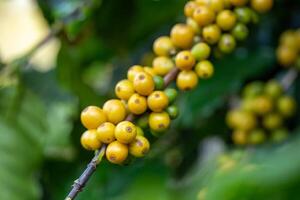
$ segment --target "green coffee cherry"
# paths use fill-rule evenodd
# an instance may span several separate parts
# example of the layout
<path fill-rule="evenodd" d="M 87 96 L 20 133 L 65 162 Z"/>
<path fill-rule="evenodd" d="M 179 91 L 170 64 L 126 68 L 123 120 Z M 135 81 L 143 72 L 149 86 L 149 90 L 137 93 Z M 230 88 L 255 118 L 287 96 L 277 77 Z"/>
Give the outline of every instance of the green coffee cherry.
<path fill-rule="evenodd" d="M 199 43 L 193 46 L 192 50 L 191 51 L 192 55 L 194 56 L 196 60 L 200 61 L 201 60 L 205 60 L 210 56 L 210 52 L 211 52 L 210 46 L 203 42 Z"/>
<path fill-rule="evenodd" d="M 249 139 L 248 143 L 254 145 L 260 144 L 264 142 L 266 139 L 266 134 L 263 129 L 257 129 L 255 130 L 254 130 L 249 133 L 249 138 L 247 139 Z"/>
<path fill-rule="evenodd" d="M 246 85 L 243 91 L 243 97 L 246 98 L 252 98 L 262 94 L 264 90 L 264 84 L 262 82 L 258 81 L 254 82 L 253 82 Z"/>
<path fill-rule="evenodd" d="M 154 76 L 153 78 L 155 85 L 155 90 L 162 90 L 164 87 L 164 79 L 160 76 Z"/>
<path fill-rule="evenodd" d="M 282 95 L 283 91 L 283 89 L 281 85 L 276 81 L 275 80 L 271 80 L 266 83 L 264 91 L 266 95 L 267 95 L 272 98 L 277 98 Z"/>
<path fill-rule="evenodd" d="M 226 54 L 230 53 L 234 50 L 236 46 L 236 42 L 234 38 L 231 34 L 223 34 L 220 39 L 218 43 L 218 46 L 221 51 L 222 52 Z"/>
<path fill-rule="evenodd" d="M 236 15 L 239 22 L 246 24 L 251 22 L 252 18 L 252 10 L 250 8 L 246 7 L 237 7 L 234 11 Z"/>
<path fill-rule="evenodd" d="M 170 106 L 169 106 L 166 110 L 169 115 L 171 119 L 176 119 L 177 118 L 179 114 L 179 110 L 177 106 L 173 105 L 172 105 Z"/>
<path fill-rule="evenodd" d="M 237 23 L 239 24 L 236 24 L 234 28 L 232 30 L 232 32 L 231 32 L 235 39 L 239 41 L 243 41 L 244 40 L 248 37 L 249 31 L 246 25 L 242 23 Z"/>
<path fill-rule="evenodd" d="M 263 118 L 263 125 L 266 129 L 271 130 L 277 129 L 277 128 L 281 127 L 283 123 L 283 119 L 282 119 L 281 115 L 280 115 L 277 113 L 271 113 L 267 115 Z"/>
<path fill-rule="evenodd" d="M 168 88 L 164 90 L 165 93 L 169 100 L 169 104 L 171 104 L 176 100 L 178 93 L 176 89 L 172 88 Z"/>
<path fill-rule="evenodd" d="M 296 109 L 296 104 L 295 100 L 292 97 L 288 96 L 282 96 L 284 97 L 280 97 L 277 102 L 277 108 L 280 113 L 281 114 L 285 117 L 290 117 L 295 113 Z"/>

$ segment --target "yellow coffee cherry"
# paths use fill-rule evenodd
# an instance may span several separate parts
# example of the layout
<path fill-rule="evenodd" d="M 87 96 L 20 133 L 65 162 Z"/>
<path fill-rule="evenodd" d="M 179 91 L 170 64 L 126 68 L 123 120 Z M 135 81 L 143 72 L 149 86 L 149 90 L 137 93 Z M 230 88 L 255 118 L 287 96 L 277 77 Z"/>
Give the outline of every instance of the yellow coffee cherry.
<path fill-rule="evenodd" d="M 179 69 L 184 70 L 189 70 L 193 68 L 195 64 L 196 61 L 194 57 L 190 51 L 184 50 L 186 51 L 182 51 L 177 54 L 175 60 L 176 65 Z"/>
<path fill-rule="evenodd" d="M 231 8 L 232 5 L 230 1 L 232 0 L 223 0 L 225 10 L 226 9 Z"/>
<path fill-rule="evenodd" d="M 150 148 L 150 144 L 148 140 L 148 139 L 143 136 L 136 136 L 135 140 L 131 143 L 129 145 L 129 150 L 130 154 L 136 157 L 143 157 L 148 153 Z"/>
<path fill-rule="evenodd" d="M 225 6 L 224 0 L 210 0 L 209 3 L 209 5 L 208 5 L 210 8 L 211 9 L 215 12 L 217 13 L 223 10 L 224 10 L 224 6 Z"/>
<path fill-rule="evenodd" d="M 153 45 L 153 50 L 156 55 L 161 56 L 169 56 L 171 52 L 175 50 L 175 48 L 169 36 L 163 36 L 156 39 Z"/>
<path fill-rule="evenodd" d="M 81 121 L 84 127 L 85 127 L 88 129 L 96 129 L 96 128 L 107 120 L 107 118 L 105 114 L 102 109 L 96 106 L 87 106 L 81 113 Z"/>
<path fill-rule="evenodd" d="M 205 26 L 210 24 L 214 21 L 215 17 L 214 11 L 208 7 L 206 6 L 198 6 L 194 11 L 193 15 L 193 19 L 201 26 Z"/>
<path fill-rule="evenodd" d="M 125 120 L 124 119 L 126 115 L 126 109 L 122 101 L 115 99 L 111 99 L 113 100 L 108 100 L 103 106 L 103 110 L 107 117 L 108 121 L 114 124 L 116 124 L 123 120 Z"/>
<path fill-rule="evenodd" d="M 163 56 L 159 56 L 161 57 L 157 57 L 153 60 L 153 64 L 152 64 L 155 74 L 160 76 L 164 76 L 171 70 L 175 67 L 175 66 L 171 58 Z"/>
<path fill-rule="evenodd" d="M 290 66 L 296 62 L 297 58 L 297 51 L 293 48 L 291 48 L 287 46 L 279 46 L 276 53 L 277 53 L 277 58 L 280 64 L 287 67 Z"/>
<path fill-rule="evenodd" d="M 219 27 L 220 26 L 218 26 L 214 24 L 213 25 L 209 25 L 204 27 L 203 30 L 202 35 L 203 33 L 203 37 L 206 42 L 210 44 L 214 44 L 218 42 L 221 36 L 221 31 Z"/>
<path fill-rule="evenodd" d="M 299 49 L 297 41 L 296 32 L 293 30 L 288 30 L 281 34 L 280 39 L 280 44 L 281 46 L 285 46 L 296 50 L 297 49 Z"/>
<path fill-rule="evenodd" d="M 171 39 L 174 45 L 180 48 L 185 49 L 190 48 L 193 43 L 194 35 L 195 34 L 193 30 L 190 26 L 183 24 L 177 24 L 172 28 L 171 33 Z"/>
<path fill-rule="evenodd" d="M 283 115 L 285 117 L 289 117 L 293 116 L 293 115 L 296 111 L 297 104 L 296 103 L 295 99 L 289 96 L 283 96 L 279 98 L 277 102 L 277 108 L 281 115 Z"/>
<path fill-rule="evenodd" d="M 147 95 L 151 94 L 155 87 L 154 81 L 152 77 L 152 76 L 145 72 L 139 72 L 135 77 L 133 83 L 135 91 L 141 95 L 145 96 L 149 96 Z"/>
<path fill-rule="evenodd" d="M 253 109 L 256 114 L 260 115 L 264 115 L 272 111 L 272 110 L 274 106 L 273 107 L 273 102 L 271 98 L 267 96 L 260 96 L 256 97 L 253 101 Z"/>
<path fill-rule="evenodd" d="M 273 0 L 251 0 L 251 7 L 256 11 L 260 13 L 264 13 L 268 11 L 272 8 L 273 4 Z"/>
<path fill-rule="evenodd" d="M 121 143 L 117 141 L 115 141 L 111 143 L 107 146 L 106 153 L 106 158 L 112 163 L 117 164 L 121 164 L 127 159 L 128 153 L 128 149 L 127 145 Z"/>
<path fill-rule="evenodd" d="M 193 1 L 188 1 L 185 5 L 184 9 L 184 13 L 186 17 L 192 17 L 195 9 L 198 7 L 197 3 Z"/>
<path fill-rule="evenodd" d="M 138 94 L 133 94 L 128 101 L 128 108 L 130 112 L 134 114 L 139 115 L 143 113 L 147 110 L 147 101 L 145 97 Z"/>
<path fill-rule="evenodd" d="M 230 0 L 230 3 L 234 6 L 243 6 L 247 4 L 248 2 L 248 0 Z"/>
<path fill-rule="evenodd" d="M 178 75 L 176 80 L 176 84 L 179 89 L 184 90 L 188 90 L 192 89 L 196 87 L 198 83 L 198 77 L 196 73 L 194 71 L 190 70 L 188 71 L 181 71 Z"/>
<path fill-rule="evenodd" d="M 97 135 L 97 131 L 94 129 L 90 130 L 88 130 L 83 133 L 80 140 L 81 142 L 81 144 L 85 149 L 90 150 L 96 150 L 100 148 L 101 146 L 101 142 L 98 140 Z"/>
<path fill-rule="evenodd" d="M 199 34 L 201 31 L 201 29 L 197 22 L 192 18 L 187 18 L 186 20 L 186 24 L 192 28 L 195 33 Z"/>
<path fill-rule="evenodd" d="M 257 124 L 257 122 L 256 118 L 253 113 L 241 110 L 232 110 L 227 114 L 226 119 L 228 126 L 234 129 L 240 130 L 243 131 L 247 131 L 251 130 L 255 128 Z"/>
<path fill-rule="evenodd" d="M 214 73 L 214 68 L 213 64 L 209 61 L 207 60 L 203 60 L 205 61 L 200 61 L 197 65 L 196 64 L 195 71 L 199 77 L 200 78 L 206 79 L 211 77 Z"/>
<path fill-rule="evenodd" d="M 197 5 L 201 6 L 205 6 L 209 5 L 210 0 L 196 0 L 194 1 L 198 4 Z"/>
<path fill-rule="evenodd" d="M 118 123 L 116 127 L 115 128 L 115 137 L 117 140 L 118 141 L 124 144 L 128 144 L 132 142 L 135 138 L 137 134 L 137 131 L 135 125 L 131 122 L 127 121 L 123 121 L 119 123 Z"/>
<path fill-rule="evenodd" d="M 156 74 L 153 68 L 151 67 L 143 67 L 144 71 L 152 76 L 152 77 L 156 75 Z"/>
<path fill-rule="evenodd" d="M 149 95 L 147 99 L 147 102 L 150 109 L 155 112 L 160 112 L 164 110 L 168 105 L 169 101 L 167 96 L 164 92 L 160 91 L 155 91 Z"/>
<path fill-rule="evenodd" d="M 126 79 L 127 80 L 122 80 L 118 82 L 115 88 L 115 94 L 116 94 L 118 98 L 125 100 L 128 100 L 132 94 L 134 94 L 135 91 L 134 90 L 132 82 Z"/>
<path fill-rule="evenodd" d="M 131 81 L 132 83 L 134 79 L 136 74 L 140 72 L 143 72 L 144 70 L 142 66 L 138 65 L 133 65 L 135 66 L 130 67 L 127 73 L 127 79 Z"/>
<path fill-rule="evenodd" d="M 247 144 L 247 140 L 248 134 L 246 131 L 244 131 L 236 130 L 238 131 L 234 131 L 232 135 L 232 138 L 233 142 L 237 145 L 245 145 Z"/>
<path fill-rule="evenodd" d="M 262 123 L 265 128 L 269 130 L 273 130 L 277 129 L 281 127 L 283 123 L 283 119 L 281 115 L 277 113 L 270 113 L 263 117 L 263 119 Z"/>
<path fill-rule="evenodd" d="M 97 136 L 98 140 L 102 142 L 102 143 L 106 143 L 107 144 L 113 142 L 115 139 L 115 134 L 114 136 L 115 130 L 115 125 L 109 122 L 106 122 L 102 124 L 97 128 Z"/>
<path fill-rule="evenodd" d="M 165 112 L 158 113 L 154 112 L 152 112 L 149 116 L 149 125 L 151 129 L 152 130 L 158 132 L 162 132 L 168 129 L 170 124 L 170 119 L 169 115 Z"/>
<path fill-rule="evenodd" d="M 230 10 L 224 10 L 220 12 L 217 16 L 217 21 L 216 19 L 217 24 L 222 30 L 227 31 L 231 30 L 235 25 L 236 23 L 236 15 Z"/>

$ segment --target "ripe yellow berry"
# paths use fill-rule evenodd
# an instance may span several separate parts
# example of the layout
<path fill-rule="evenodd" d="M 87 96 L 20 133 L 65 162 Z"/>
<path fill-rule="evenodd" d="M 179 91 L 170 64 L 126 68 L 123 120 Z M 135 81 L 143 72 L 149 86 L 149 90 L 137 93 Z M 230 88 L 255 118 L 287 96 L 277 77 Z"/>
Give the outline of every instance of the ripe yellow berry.
<path fill-rule="evenodd" d="M 144 71 L 142 66 L 138 65 L 133 65 L 135 66 L 130 67 L 127 73 L 127 77 L 129 81 L 130 80 L 132 83 L 134 79 L 136 74 L 140 72 L 143 72 Z"/>
<path fill-rule="evenodd" d="M 238 145 L 246 145 L 247 143 L 247 139 L 248 135 L 247 132 L 238 130 L 236 131 L 234 131 L 232 135 L 232 139 L 235 144 Z"/>
<path fill-rule="evenodd" d="M 164 92 L 160 91 L 155 91 L 149 95 L 147 99 L 147 102 L 150 109 L 155 112 L 160 112 L 164 110 L 168 105 L 169 101 L 167 96 Z"/>
<path fill-rule="evenodd" d="M 149 116 L 149 125 L 151 129 L 152 130 L 156 132 L 162 132 L 168 129 L 170 124 L 170 119 L 169 115 L 165 112 L 158 113 L 154 112 L 152 112 Z"/>
<path fill-rule="evenodd" d="M 156 39 L 153 45 L 153 50 L 156 55 L 161 56 L 169 56 L 171 52 L 175 50 L 175 48 L 169 36 L 163 36 Z"/>
<path fill-rule="evenodd" d="M 277 104 L 277 108 L 280 113 L 281 114 L 285 117 L 291 117 L 296 111 L 296 103 L 295 99 L 291 98 L 293 97 L 287 96 L 283 96 L 279 98 Z"/>
<path fill-rule="evenodd" d="M 194 71 L 190 70 L 188 71 L 181 71 L 178 75 L 176 80 L 176 84 L 179 89 L 184 90 L 188 90 L 192 89 L 197 86 L 198 82 L 198 78 L 196 73 Z"/>
<path fill-rule="evenodd" d="M 230 3 L 235 6 L 243 6 L 247 4 L 248 2 L 248 0 L 230 0 Z"/>
<path fill-rule="evenodd" d="M 153 68 L 151 67 L 144 67 L 144 69 L 143 67 L 144 71 L 152 76 L 156 76 L 156 74 Z"/>
<path fill-rule="evenodd" d="M 153 61 L 153 67 L 155 74 L 162 76 L 166 75 L 169 71 L 175 67 L 174 63 L 173 63 L 172 59 L 164 56 L 159 56 L 161 57 L 156 57 Z"/>
<path fill-rule="evenodd" d="M 107 117 L 108 121 L 114 124 L 116 124 L 123 120 L 125 118 L 126 114 L 126 109 L 124 105 L 121 101 L 116 99 L 111 99 L 113 100 L 108 100 L 103 106 L 103 110 Z"/>
<path fill-rule="evenodd" d="M 253 104 L 253 108 L 254 112 L 258 114 L 259 115 L 264 115 L 272 111 L 273 107 L 273 102 L 271 98 L 267 96 L 259 96 L 255 98 Z"/>
<path fill-rule="evenodd" d="M 256 117 L 250 112 L 239 110 L 234 110 L 232 111 L 231 111 L 227 114 L 226 119 L 228 126 L 234 129 L 235 129 L 243 131 L 248 131 L 253 129 L 256 127 L 257 123 Z"/>
<path fill-rule="evenodd" d="M 81 121 L 84 127 L 85 127 L 88 129 L 96 129 L 96 128 L 107 120 L 107 118 L 105 114 L 102 109 L 96 106 L 88 106 L 88 107 L 84 109 L 81 113 Z"/>
<path fill-rule="evenodd" d="M 236 17 L 234 13 L 230 10 L 224 10 L 220 12 L 217 16 L 217 21 L 216 19 L 217 24 L 222 30 L 227 31 L 231 30 L 235 25 L 236 23 Z"/>
<path fill-rule="evenodd" d="M 186 24 L 192 28 L 194 32 L 198 34 L 199 33 L 201 32 L 201 29 L 197 22 L 192 18 L 187 18 L 186 20 Z"/>
<path fill-rule="evenodd" d="M 90 150 L 96 150 L 100 148 L 101 147 L 101 143 L 97 138 L 97 133 L 95 129 L 91 130 L 88 130 L 83 133 L 80 140 L 81 142 L 81 144 L 85 149 Z"/>
<path fill-rule="evenodd" d="M 260 13 L 264 13 L 268 11 L 272 8 L 273 4 L 273 0 L 251 0 L 251 7 L 256 11 Z"/>
<path fill-rule="evenodd" d="M 208 7 L 206 6 L 198 6 L 194 11 L 193 15 L 193 19 L 201 26 L 205 26 L 210 24 L 214 21 L 215 17 L 214 11 Z"/>
<path fill-rule="evenodd" d="M 175 62 L 177 67 L 182 70 L 189 70 L 193 68 L 195 64 L 195 62 L 196 62 L 194 57 L 190 51 L 184 50 L 186 51 L 182 51 L 178 53 L 175 59 Z"/>
<path fill-rule="evenodd" d="M 121 143 L 117 141 L 115 141 L 111 143 L 107 146 L 106 153 L 106 158 L 112 163 L 117 164 L 121 164 L 127 159 L 128 153 L 128 149 L 127 145 Z"/>
<path fill-rule="evenodd" d="M 203 37 L 206 42 L 210 44 L 214 44 L 218 42 L 221 36 L 221 31 L 219 27 L 220 26 L 218 26 L 214 24 L 213 25 L 209 25 L 203 28 Z"/>
<path fill-rule="evenodd" d="M 271 130 L 277 129 L 281 127 L 283 122 L 283 119 L 281 115 L 277 113 L 271 113 L 264 116 L 263 121 L 263 125 L 266 129 Z"/>
<path fill-rule="evenodd" d="M 135 77 L 133 83 L 135 91 L 141 95 L 145 96 L 149 96 L 147 95 L 151 94 L 155 87 L 155 84 L 153 79 L 152 76 L 145 72 L 139 72 Z"/>
<path fill-rule="evenodd" d="M 210 0 L 209 3 L 210 10 L 211 8 L 215 13 L 216 11 L 216 13 L 221 11 L 224 10 L 224 6 L 225 6 L 224 0 Z"/>
<path fill-rule="evenodd" d="M 144 157 L 148 152 L 150 148 L 150 144 L 147 138 L 146 138 L 142 136 L 136 136 L 135 140 L 129 145 L 129 150 L 130 154 L 136 157 Z"/>
<path fill-rule="evenodd" d="M 211 77 L 214 73 L 214 68 L 213 64 L 209 61 L 207 60 L 203 60 L 205 61 L 201 61 L 196 65 L 195 70 L 197 74 L 199 77 L 200 78 L 206 79 Z"/>
<path fill-rule="evenodd" d="M 291 48 L 287 46 L 283 45 L 284 46 L 280 46 L 277 50 L 277 58 L 280 64 L 287 67 L 295 63 L 297 59 L 297 51 L 293 48 Z"/>
<path fill-rule="evenodd" d="M 119 123 L 118 123 L 116 127 L 115 128 L 115 137 L 117 140 L 118 141 L 124 144 L 128 144 L 132 142 L 135 138 L 137 134 L 137 132 L 136 128 L 134 124 L 128 121 L 123 121 Z"/>
<path fill-rule="evenodd" d="M 288 30 L 281 34 L 280 39 L 280 44 L 281 46 L 285 46 L 293 49 L 298 49 L 297 35 L 295 31 L 293 30 Z"/>
<path fill-rule="evenodd" d="M 186 17 L 192 17 L 195 9 L 198 7 L 197 3 L 193 1 L 190 1 L 186 3 L 184 9 L 184 13 Z"/>
<path fill-rule="evenodd" d="M 127 80 L 122 80 L 118 82 L 115 88 L 115 92 L 118 98 L 125 100 L 128 100 L 132 94 L 134 94 L 135 91 L 134 90 L 132 82 L 126 79 Z"/>
<path fill-rule="evenodd" d="M 138 115 L 142 114 L 143 113 L 147 110 L 147 101 L 145 97 L 138 94 L 133 94 L 128 101 L 128 109 L 129 109 L 131 113 Z"/>
<path fill-rule="evenodd" d="M 177 24 L 172 28 L 171 33 L 171 39 L 174 45 L 180 48 L 186 49 L 190 47 L 193 43 L 194 34 L 195 34 L 193 30 L 190 26 L 183 24 Z"/>
<path fill-rule="evenodd" d="M 114 133 L 115 131 L 115 125 L 109 122 L 106 122 L 102 124 L 97 128 L 97 136 L 98 140 L 102 142 L 102 143 L 106 143 L 107 144 L 113 142 L 115 139 Z"/>

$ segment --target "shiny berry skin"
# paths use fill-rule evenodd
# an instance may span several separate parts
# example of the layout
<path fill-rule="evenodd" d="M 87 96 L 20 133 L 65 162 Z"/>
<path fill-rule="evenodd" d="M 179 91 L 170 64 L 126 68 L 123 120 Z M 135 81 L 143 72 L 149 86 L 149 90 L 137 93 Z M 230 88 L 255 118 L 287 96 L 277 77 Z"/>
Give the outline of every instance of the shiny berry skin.
<path fill-rule="evenodd" d="M 201 26 L 205 26 L 210 24 L 214 21 L 215 17 L 215 14 L 213 10 L 206 6 L 198 6 L 194 11 L 193 15 L 193 19 Z"/>
<path fill-rule="evenodd" d="M 164 92 L 160 91 L 155 91 L 149 95 L 147 99 L 147 103 L 149 108 L 153 111 L 156 112 L 160 112 L 162 111 L 168 106 L 169 102 L 168 98 Z"/>
<path fill-rule="evenodd" d="M 203 30 L 203 37 L 206 42 L 210 44 L 214 44 L 218 42 L 221 36 L 221 31 L 219 27 L 220 26 L 218 26 L 214 24 L 213 25 L 209 25 L 204 27 Z"/>
<path fill-rule="evenodd" d="M 265 84 L 264 93 L 268 96 L 275 99 L 276 98 L 280 97 L 281 96 L 283 92 L 283 88 L 280 83 L 275 80 L 271 80 L 269 81 Z"/>
<path fill-rule="evenodd" d="M 277 113 L 271 113 L 264 116 L 263 121 L 263 125 L 266 129 L 271 130 L 277 129 L 277 128 L 281 127 L 283 123 L 283 119 L 282 119 L 281 115 L 280 115 Z"/>
<path fill-rule="evenodd" d="M 249 30 L 246 25 L 242 23 L 239 23 L 235 25 L 231 32 L 231 33 L 236 40 L 241 41 L 245 40 L 248 36 L 249 32 Z"/>
<path fill-rule="evenodd" d="M 248 134 L 246 131 L 235 130 L 237 131 L 234 131 L 232 135 L 232 139 L 234 143 L 234 144 L 239 145 L 241 145 L 242 146 L 247 144 L 247 140 Z"/>
<path fill-rule="evenodd" d="M 171 119 L 176 119 L 177 118 L 179 114 L 179 110 L 177 106 L 173 105 L 172 105 L 168 107 L 167 108 L 166 110 L 169 115 Z"/>
<path fill-rule="evenodd" d="M 272 110 L 274 106 L 273 107 L 273 102 L 271 98 L 267 96 L 260 96 L 256 97 L 253 101 L 254 101 L 253 104 L 253 109 L 256 114 L 260 115 L 264 115 L 272 111 Z"/>
<path fill-rule="evenodd" d="M 234 9 L 234 12 L 236 16 L 238 21 L 244 24 L 247 24 L 251 22 L 252 16 L 252 10 L 250 8 L 246 7 L 238 7 Z"/>
<path fill-rule="evenodd" d="M 193 68 L 195 64 L 195 59 L 191 52 L 184 50 L 186 51 L 182 51 L 177 54 L 175 60 L 176 66 L 181 70 L 189 70 Z"/>
<path fill-rule="evenodd" d="M 248 142 L 249 143 L 253 145 L 255 145 L 262 144 L 266 139 L 266 134 L 264 130 L 260 129 L 255 129 L 257 130 L 254 130 L 249 133 Z"/>
<path fill-rule="evenodd" d="M 176 89 L 172 88 L 168 88 L 164 90 L 165 95 L 167 96 L 170 104 L 174 103 L 174 102 L 176 99 L 178 95 L 178 93 Z"/>
<path fill-rule="evenodd" d="M 128 144 L 132 142 L 135 138 L 137 134 L 137 132 L 136 128 L 134 124 L 128 121 L 123 121 L 119 123 L 118 123 L 116 127 L 115 128 L 115 137 L 117 140 L 118 141 L 124 144 Z"/>
<path fill-rule="evenodd" d="M 107 120 L 112 123 L 115 124 L 119 123 L 121 121 L 125 118 L 126 114 L 126 109 L 124 105 L 121 101 L 116 99 L 111 99 L 113 100 L 108 100 L 103 106 L 103 110 L 107 117 Z"/>
<path fill-rule="evenodd" d="M 101 143 L 98 139 L 97 137 L 97 133 L 95 129 L 91 130 L 88 130 L 83 133 L 80 140 L 81 142 L 81 144 L 85 149 L 90 150 L 96 150 L 100 148 L 101 147 Z"/>
<path fill-rule="evenodd" d="M 232 52 L 235 48 L 236 46 L 236 42 L 234 38 L 231 34 L 223 34 L 220 39 L 218 45 L 218 46 L 221 51 L 222 52 L 227 54 Z"/>
<path fill-rule="evenodd" d="M 215 12 L 216 13 L 220 12 L 220 11 L 224 10 L 225 5 L 224 0 L 210 0 L 208 3 L 209 8 Z"/>
<path fill-rule="evenodd" d="M 85 127 L 88 129 L 95 129 L 100 125 L 105 122 L 106 122 L 107 118 L 103 110 L 100 108 L 96 106 L 87 106 L 81 113 L 81 121 L 84 127 Z"/>
<path fill-rule="evenodd" d="M 279 98 L 277 102 L 277 108 L 280 113 L 281 114 L 285 117 L 289 117 L 293 116 L 293 115 L 296 111 L 296 100 L 289 96 L 283 96 Z"/>
<path fill-rule="evenodd" d="M 206 60 L 210 55 L 211 50 L 210 46 L 203 42 L 199 43 L 193 46 L 193 49 L 192 47 L 191 52 L 195 59 L 199 61 L 202 60 Z"/>
<path fill-rule="evenodd" d="M 169 56 L 171 52 L 175 50 L 175 48 L 172 42 L 170 37 L 166 36 L 163 36 L 156 39 L 153 45 L 153 50 L 156 55 L 161 56 Z"/>
<path fill-rule="evenodd" d="M 230 0 L 230 3 L 235 6 L 243 6 L 247 4 L 248 2 L 248 0 Z"/>
<path fill-rule="evenodd" d="M 153 68 L 151 67 L 143 67 L 144 71 L 154 77 L 155 75 L 156 77 L 156 74 Z"/>
<path fill-rule="evenodd" d="M 264 13 L 270 10 L 271 10 L 271 9 L 273 6 L 273 0 L 251 0 L 251 7 L 256 11 L 260 13 Z"/>
<path fill-rule="evenodd" d="M 107 144 L 113 142 L 115 139 L 114 133 L 115 131 L 115 125 L 109 122 L 106 122 L 102 124 L 97 128 L 97 136 L 98 140 L 102 142 L 102 143 L 106 143 Z"/>
<path fill-rule="evenodd" d="M 127 159 L 128 155 L 128 149 L 127 145 L 121 143 L 117 141 L 115 141 L 111 143 L 107 146 L 106 153 L 106 157 L 109 162 L 116 164 L 121 164 Z"/>
<path fill-rule="evenodd" d="M 146 138 L 142 136 L 136 136 L 135 140 L 129 144 L 129 153 L 135 157 L 143 157 L 148 153 L 150 148 L 150 144 L 147 138 Z"/>
<path fill-rule="evenodd" d="M 187 18 L 186 20 L 186 24 L 193 29 L 194 33 L 200 34 L 199 33 L 201 32 L 201 28 L 196 21 L 192 18 Z"/>
<path fill-rule="evenodd" d="M 195 70 L 195 71 L 199 77 L 200 78 L 206 79 L 212 77 L 212 76 L 214 73 L 214 68 L 213 64 L 209 61 L 207 60 L 203 60 L 205 61 L 201 61 L 196 65 Z"/>
<path fill-rule="evenodd" d="M 171 58 L 163 56 L 159 56 L 161 57 L 156 57 L 153 61 L 153 68 L 155 73 L 160 76 L 164 76 L 165 75 L 175 67 L 175 65 Z"/>
<path fill-rule="evenodd" d="M 177 24 L 172 28 L 170 36 L 172 41 L 174 45 L 180 48 L 185 49 L 190 48 L 193 43 L 194 34 L 195 34 L 193 30 L 190 26 L 183 24 Z"/>
<path fill-rule="evenodd" d="M 164 87 L 164 81 L 163 77 L 159 76 L 153 76 L 153 78 L 155 85 L 155 89 L 158 90 L 162 90 Z"/>
<path fill-rule="evenodd" d="M 138 94 L 133 94 L 128 101 L 128 108 L 131 113 L 138 115 L 143 114 L 147 109 L 147 102 L 146 97 L 142 96 Z"/>
<path fill-rule="evenodd" d="M 133 65 L 135 66 L 130 67 L 127 73 L 127 77 L 129 81 L 130 80 L 132 83 L 134 79 L 136 74 L 140 72 L 143 72 L 144 70 L 142 66 L 138 65 Z"/>
<path fill-rule="evenodd" d="M 280 64 L 287 67 L 290 66 L 296 62 L 297 58 L 297 51 L 293 48 L 291 48 L 285 45 L 281 46 L 280 45 L 276 52 L 277 58 Z"/>
<path fill-rule="evenodd" d="M 170 119 L 169 115 L 165 112 L 158 113 L 154 112 L 152 112 L 149 116 L 149 125 L 151 129 L 152 130 L 156 132 L 162 132 L 166 131 L 169 127 L 170 123 Z"/>
<path fill-rule="evenodd" d="M 220 12 L 217 16 L 216 20 L 217 24 L 222 30 L 227 31 L 231 30 L 234 26 L 236 23 L 236 17 L 234 13 L 230 10 L 224 10 Z"/>
<path fill-rule="evenodd" d="M 117 97 L 124 100 L 128 100 L 132 94 L 134 94 L 135 91 L 134 90 L 132 82 L 126 79 L 127 80 L 122 80 L 118 82 L 115 88 L 115 93 Z"/>
<path fill-rule="evenodd" d="M 198 77 L 196 73 L 194 71 L 190 70 L 188 71 L 181 71 L 178 75 L 176 80 L 176 84 L 179 89 L 184 90 L 190 90 L 196 87 L 198 83 Z"/>
<path fill-rule="evenodd" d="M 193 1 L 190 1 L 186 3 L 184 7 L 184 13 L 186 17 L 192 17 L 195 9 L 198 7 L 197 3 Z"/>
<path fill-rule="evenodd" d="M 150 94 L 151 94 L 155 87 L 155 85 L 152 76 L 145 72 L 139 72 L 135 77 L 133 83 L 133 84 L 135 91 L 141 95 L 146 96 Z"/>

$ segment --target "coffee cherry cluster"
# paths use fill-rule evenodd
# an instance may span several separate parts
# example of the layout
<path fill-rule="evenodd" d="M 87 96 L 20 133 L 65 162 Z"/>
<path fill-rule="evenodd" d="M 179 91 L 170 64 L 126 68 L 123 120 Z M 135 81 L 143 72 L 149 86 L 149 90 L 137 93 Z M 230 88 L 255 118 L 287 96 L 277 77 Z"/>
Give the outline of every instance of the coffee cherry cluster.
<path fill-rule="evenodd" d="M 300 69 L 300 29 L 296 30 L 288 30 L 283 33 L 282 34 L 280 38 L 279 45 L 277 49 L 277 57 L 278 61 L 282 66 L 289 67 L 296 67 Z"/>
<path fill-rule="evenodd" d="M 293 97 L 284 94 L 281 84 L 274 80 L 272 80 L 265 83 L 259 81 L 248 84 L 244 89 L 242 98 L 239 106 L 228 112 L 227 117 L 227 123 L 229 127 L 233 129 L 232 139 L 235 144 L 240 145 L 255 145 L 263 143 L 266 139 L 270 139 L 276 142 L 280 142 L 286 138 L 289 130 L 285 126 L 285 122 L 295 113 L 296 107 L 296 102 Z"/>
<path fill-rule="evenodd" d="M 171 120 L 178 116 L 178 108 L 173 104 L 177 95 L 177 90 L 172 88 L 166 88 L 175 79 L 177 87 L 181 90 L 190 90 L 197 86 L 199 79 L 208 79 L 214 74 L 214 65 L 208 60 L 211 54 L 212 48 L 217 48 L 219 52 L 228 53 L 233 51 L 236 45 L 236 40 L 242 40 L 246 38 L 248 34 L 248 29 L 246 25 L 251 22 L 255 22 L 258 18 L 254 11 L 263 12 L 268 10 L 272 7 L 273 1 L 271 0 L 236 0 L 197 0 L 195 1 L 190 1 L 185 5 L 184 12 L 187 17 L 186 23 L 176 24 L 172 29 L 169 36 L 162 36 L 155 40 L 153 46 L 153 50 L 156 55 L 152 63 L 152 67 L 136 65 L 130 67 L 127 74 L 127 78 L 118 82 L 115 88 L 116 99 L 109 100 L 100 108 L 96 106 L 90 106 L 83 110 L 81 114 L 81 119 L 82 123 L 87 130 L 81 137 L 81 143 L 83 147 L 89 150 L 98 150 L 103 144 L 107 144 L 106 153 L 106 158 L 111 162 L 117 164 L 122 164 L 127 158 L 129 154 L 135 157 L 142 157 L 150 150 L 150 143 L 144 135 L 144 130 L 149 130 L 155 136 L 159 136 L 169 128 Z M 249 3 L 253 9 L 247 7 Z"/>

